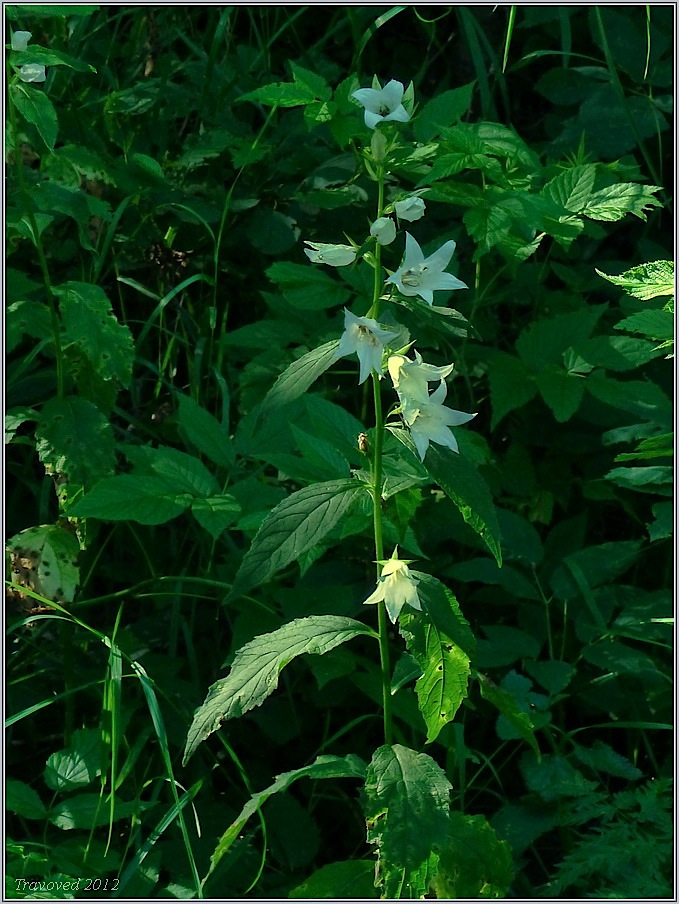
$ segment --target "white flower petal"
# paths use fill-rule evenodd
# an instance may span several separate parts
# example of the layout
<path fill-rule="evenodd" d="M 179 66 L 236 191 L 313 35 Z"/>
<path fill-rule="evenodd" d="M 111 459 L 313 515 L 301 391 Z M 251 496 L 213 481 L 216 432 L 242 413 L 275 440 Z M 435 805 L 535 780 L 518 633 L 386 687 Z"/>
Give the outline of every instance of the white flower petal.
<path fill-rule="evenodd" d="M 11 41 L 11 49 L 14 51 L 22 51 L 26 50 L 31 37 L 32 37 L 32 33 L 27 31 L 17 31 L 12 34 Z"/>

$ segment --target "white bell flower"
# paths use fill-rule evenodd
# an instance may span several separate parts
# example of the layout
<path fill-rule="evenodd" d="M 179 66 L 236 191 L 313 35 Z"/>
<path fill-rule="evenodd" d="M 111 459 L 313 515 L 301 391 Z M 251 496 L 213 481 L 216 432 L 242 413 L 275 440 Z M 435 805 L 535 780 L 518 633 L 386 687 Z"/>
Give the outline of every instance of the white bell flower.
<path fill-rule="evenodd" d="M 354 316 L 349 310 L 345 309 L 344 333 L 342 334 L 336 356 L 341 357 L 356 353 L 360 362 L 359 384 L 363 383 L 374 369 L 381 379 L 382 373 L 382 361 L 385 344 L 392 340 L 397 338 L 398 334 L 392 331 L 381 328 L 378 322 L 371 318 Z"/>
<path fill-rule="evenodd" d="M 393 242 L 396 236 L 396 227 L 394 221 L 389 217 L 381 217 L 372 223 L 370 230 L 370 235 L 374 236 L 379 244 L 383 245 L 387 245 Z"/>
<path fill-rule="evenodd" d="M 415 402 L 429 402 L 429 397 L 428 383 L 441 381 L 452 373 L 455 364 L 436 366 L 424 362 L 420 354 L 415 351 L 415 362 L 403 355 L 392 355 L 388 360 L 388 368 L 395 389 L 399 395 Z"/>
<path fill-rule="evenodd" d="M 404 86 L 400 81 L 392 80 L 378 90 L 374 88 L 362 88 L 352 93 L 352 97 L 359 101 L 365 110 L 364 116 L 365 124 L 373 130 L 381 121 L 395 121 L 406 122 L 410 119 L 410 115 L 403 105 Z"/>
<path fill-rule="evenodd" d="M 319 243 L 308 241 L 304 243 L 312 247 L 309 249 L 305 248 L 304 251 L 308 258 L 314 263 L 322 263 L 336 267 L 345 266 L 353 263 L 356 258 L 356 252 L 352 246 L 337 244 Z"/>
<path fill-rule="evenodd" d="M 44 82 L 46 79 L 46 67 L 40 64 L 30 63 L 19 67 L 18 72 L 20 80 L 29 83 L 35 83 Z"/>
<path fill-rule="evenodd" d="M 412 222 L 421 218 L 425 212 L 425 201 L 420 197 L 412 196 L 394 203 L 394 209 L 398 218 L 405 221 Z"/>
<path fill-rule="evenodd" d="M 11 49 L 14 51 L 25 51 L 32 36 L 32 33 L 27 31 L 17 31 L 12 34 L 11 41 Z"/>
<path fill-rule="evenodd" d="M 422 462 L 431 441 L 449 448 L 454 452 L 459 452 L 457 441 L 448 427 L 464 424 L 471 420 L 477 413 L 471 414 L 448 408 L 443 405 L 447 390 L 446 382 L 442 381 L 439 386 L 426 401 L 417 401 L 401 395 L 402 413 L 405 424 L 408 428 Z"/>
<path fill-rule="evenodd" d="M 426 259 L 416 240 L 406 231 L 405 256 L 402 265 L 384 282 L 394 284 L 403 295 L 411 297 L 418 295 L 429 304 L 433 305 L 433 291 L 467 288 L 466 284 L 451 274 L 444 272 L 452 257 L 457 244 L 451 239 Z"/>
<path fill-rule="evenodd" d="M 417 610 L 422 610 L 417 590 L 418 580 L 411 575 L 407 562 L 393 557 L 384 564 L 376 590 L 364 601 L 364 605 L 373 604 L 384 601 L 390 620 L 395 623 L 405 603 Z"/>

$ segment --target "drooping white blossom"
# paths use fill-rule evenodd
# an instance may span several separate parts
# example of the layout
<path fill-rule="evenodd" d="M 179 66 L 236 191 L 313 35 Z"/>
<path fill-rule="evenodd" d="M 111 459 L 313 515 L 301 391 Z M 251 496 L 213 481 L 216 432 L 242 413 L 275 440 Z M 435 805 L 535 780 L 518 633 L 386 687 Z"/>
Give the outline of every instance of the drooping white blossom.
<path fill-rule="evenodd" d="M 405 221 L 412 222 L 421 218 L 425 212 L 425 202 L 421 197 L 415 196 L 410 197 L 399 201 L 394 202 L 394 209 L 398 218 Z"/>
<path fill-rule="evenodd" d="M 431 441 L 448 448 L 455 452 L 459 451 L 457 441 L 449 427 L 468 423 L 477 413 L 470 414 L 443 406 L 447 391 L 446 383 L 442 380 L 439 386 L 425 401 L 410 399 L 406 396 L 400 396 L 403 419 L 408 428 L 421 460 L 423 461 Z"/>
<path fill-rule="evenodd" d="M 341 337 L 337 353 L 337 358 L 356 353 L 360 363 L 359 384 L 363 383 L 373 370 L 382 377 L 382 361 L 385 345 L 390 341 L 397 338 L 398 334 L 392 331 L 384 329 L 372 318 L 355 316 L 349 310 L 345 309 L 344 332 Z"/>
<path fill-rule="evenodd" d="M 399 395 L 413 402 L 427 402 L 429 398 L 428 383 L 441 381 L 451 374 L 454 368 L 454 364 L 439 366 L 432 365 L 424 362 L 419 352 L 415 351 L 415 361 L 410 359 L 403 355 L 392 355 L 388 360 L 388 368 L 395 389 Z"/>
<path fill-rule="evenodd" d="M 35 83 L 44 82 L 46 79 L 46 67 L 40 64 L 30 63 L 19 67 L 18 72 L 20 80 L 29 83 Z"/>
<path fill-rule="evenodd" d="M 406 603 L 416 610 L 422 610 L 417 590 L 418 579 L 411 575 L 407 562 L 393 556 L 383 566 L 376 590 L 364 601 L 364 605 L 373 604 L 384 601 L 390 620 L 395 623 L 403 607 Z"/>
<path fill-rule="evenodd" d="M 356 252 L 353 247 L 347 245 L 322 243 L 305 241 L 305 244 L 311 246 L 309 249 L 305 248 L 304 251 L 308 258 L 314 263 L 323 263 L 333 267 L 345 266 L 353 263 L 356 258 Z"/>
<path fill-rule="evenodd" d="M 15 31 L 11 37 L 11 49 L 14 51 L 25 51 L 32 36 L 32 33 L 27 31 Z"/>
<path fill-rule="evenodd" d="M 370 234 L 375 237 L 378 243 L 382 245 L 387 245 L 393 242 L 396 236 L 396 227 L 394 221 L 389 217 L 380 217 L 373 222 L 370 228 Z"/>

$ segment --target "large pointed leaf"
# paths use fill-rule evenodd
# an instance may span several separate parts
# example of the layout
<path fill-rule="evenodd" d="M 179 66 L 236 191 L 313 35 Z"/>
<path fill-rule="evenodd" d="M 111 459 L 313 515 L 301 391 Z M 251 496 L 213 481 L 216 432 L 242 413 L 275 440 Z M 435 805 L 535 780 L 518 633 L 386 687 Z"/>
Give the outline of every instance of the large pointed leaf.
<path fill-rule="evenodd" d="M 388 898 L 420 898 L 425 895 L 435 874 L 439 856 L 437 852 L 445 844 L 448 830 L 450 784 L 443 771 L 431 757 L 399 745 L 384 746 L 376 751 L 368 768 L 365 787 L 365 804 L 368 842 L 376 845 L 378 861 L 377 878 L 382 886 L 382 896 Z"/>
<path fill-rule="evenodd" d="M 507 842 L 500 840 L 484 816 L 470 816 L 457 812 L 450 812 L 450 839 L 440 858 L 438 873 L 432 885 L 438 899 L 496 898 L 505 897 L 514 874 L 511 851 Z"/>
<path fill-rule="evenodd" d="M 278 378 L 265 397 L 259 415 L 260 419 L 268 411 L 275 407 L 285 405 L 304 394 L 320 375 L 326 371 L 337 358 L 336 352 L 339 345 L 339 340 L 333 340 L 310 351 L 292 363 Z"/>
<path fill-rule="evenodd" d="M 279 672 L 296 657 L 303 654 L 323 654 L 358 635 L 377 636 L 373 630 L 358 621 L 341 616 L 311 616 L 292 621 L 273 632 L 256 637 L 239 650 L 233 662 L 229 675 L 212 685 L 204 702 L 196 711 L 188 733 L 183 762 L 187 762 L 202 741 L 219 728 L 223 721 L 237 717 L 258 706 L 277 688 Z"/>
<path fill-rule="evenodd" d="M 506 691 L 498 686 L 490 679 L 480 673 L 476 673 L 481 694 L 488 701 L 508 720 L 512 727 L 530 746 L 539 759 L 541 754 L 535 736 L 535 727 L 530 715 L 520 709 L 512 696 Z"/>
<path fill-rule="evenodd" d="M 418 663 L 422 672 L 415 685 L 419 707 L 427 727 L 427 743 L 433 741 L 445 724 L 451 722 L 467 693 L 471 659 L 465 650 L 473 649 L 474 639 L 468 624 L 461 614 L 456 600 L 440 582 L 428 575 L 412 572 L 420 581 L 418 589 L 424 611 L 421 615 L 404 610 L 399 619 L 399 628 L 408 649 Z"/>
<path fill-rule="evenodd" d="M 278 504 L 266 518 L 243 559 L 228 599 L 234 599 L 267 580 L 279 570 L 295 560 L 319 543 L 334 526 L 361 492 L 365 492 L 365 485 L 351 479 L 341 479 L 312 485 L 295 492 Z"/>
<path fill-rule="evenodd" d="M 272 785 L 262 791 L 255 793 L 245 805 L 238 816 L 220 839 L 211 858 L 210 875 L 236 839 L 241 833 L 247 821 L 273 794 L 284 792 L 297 779 L 305 777 L 316 779 L 339 778 L 353 778 L 364 779 L 367 765 L 356 755 L 350 754 L 345 757 L 325 755 L 319 757 L 310 765 L 278 775 Z"/>
<path fill-rule="evenodd" d="M 192 496 L 186 492 L 179 492 L 165 479 L 153 476 L 125 474 L 103 480 L 96 484 L 91 491 L 69 508 L 68 515 L 80 518 L 94 517 L 102 520 L 119 521 L 131 520 L 150 525 L 162 524 L 181 514 L 192 503 Z"/>

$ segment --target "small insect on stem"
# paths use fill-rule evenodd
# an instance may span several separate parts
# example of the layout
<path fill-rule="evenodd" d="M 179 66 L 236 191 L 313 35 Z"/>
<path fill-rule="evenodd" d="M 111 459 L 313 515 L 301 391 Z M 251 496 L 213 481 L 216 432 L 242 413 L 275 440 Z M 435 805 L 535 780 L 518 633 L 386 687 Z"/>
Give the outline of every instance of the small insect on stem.
<path fill-rule="evenodd" d="M 361 453 L 368 455 L 369 453 L 368 435 L 365 433 L 359 433 L 357 440 L 358 448 Z"/>

